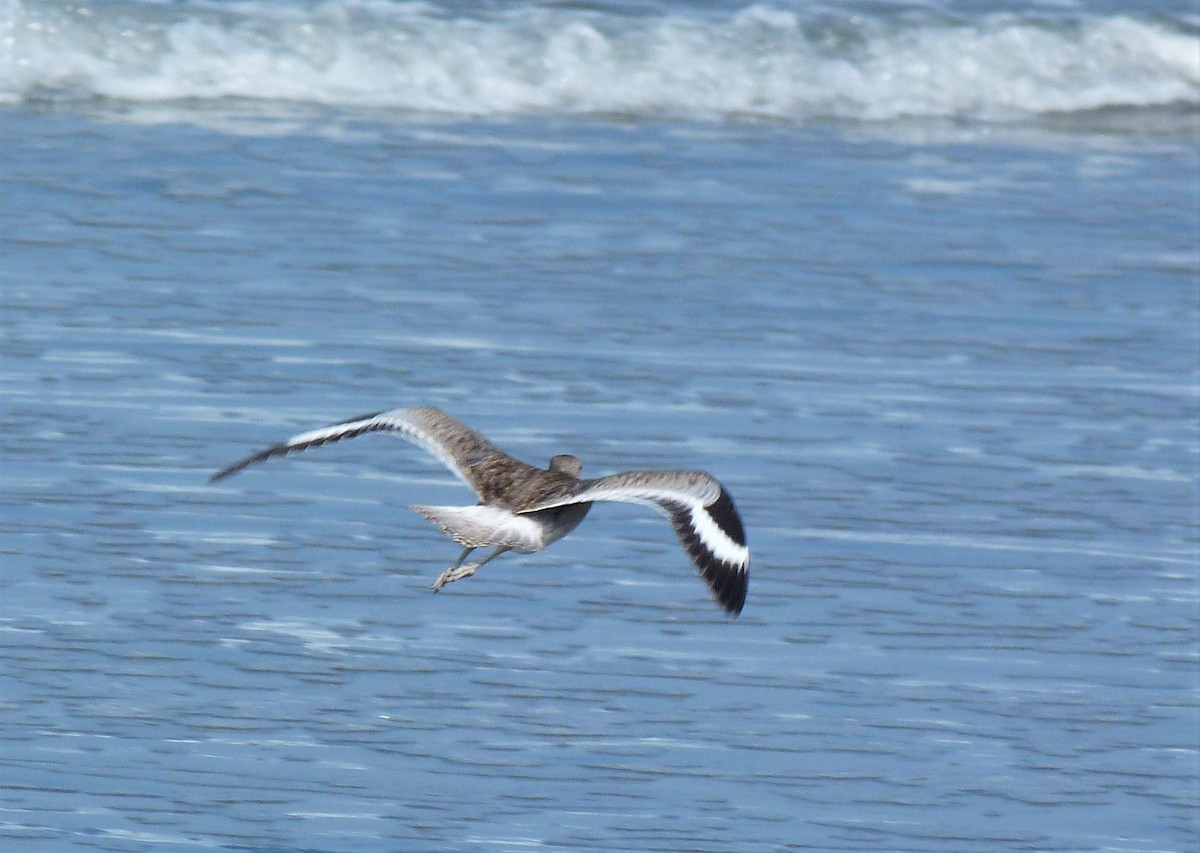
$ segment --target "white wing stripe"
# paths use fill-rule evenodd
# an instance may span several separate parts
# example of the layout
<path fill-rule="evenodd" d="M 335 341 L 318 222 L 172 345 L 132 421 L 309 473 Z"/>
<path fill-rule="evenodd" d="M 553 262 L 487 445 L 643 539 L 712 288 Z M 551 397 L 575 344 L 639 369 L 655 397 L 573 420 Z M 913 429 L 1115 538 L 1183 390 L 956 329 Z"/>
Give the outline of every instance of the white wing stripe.
<path fill-rule="evenodd" d="M 351 433 L 365 428 L 378 418 L 369 418 L 315 429 L 292 437 L 285 442 L 286 446 L 293 447 L 326 442 L 340 438 Z"/>
<path fill-rule="evenodd" d="M 420 447 L 433 456 L 467 485 L 473 487 L 463 470 L 459 466 L 458 462 L 447 450 L 444 445 L 433 436 L 407 417 L 410 409 L 400 409 L 382 413 L 377 419 L 386 428 L 401 433 L 403 437 Z"/>
<path fill-rule="evenodd" d="M 577 502 L 598 500 L 624 502 L 654 505 L 664 512 L 669 512 L 662 504 L 669 503 L 702 506 L 715 500 L 720 494 L 719 488 L 714 482 L 701 489 L 686 489 L 669 486 L 640 485 L 636 486 L 618 486 L 600 485 L 585 489 L 564 502 Z"/>
<path fill-rule="evenodd" d="M 559 502 L 547 502 L 543 507 L 568 503 L 602 500 L 632 503 L 652 506 L 664 515 L 671 517 L 677 512 L 686 512 L 689 523 L 703 545 L 717 560 L 744 572 L 749 563 L 749 548 L 736 541 L 720 526 L 706 507 L 720 496 L 720 487 L 712 480 L 695 484 L 697 488 L 678 488 L 668 485 L 613 486 L 605 484 L 594 486 Z"/>
<path fill-rule="evenodd" d="M 428 452 L 470 487 L 474 487 L 450 449 L 430 426 L 421 420 L 432 413 L 445 414 L 426 408 L 388 410 L 299 433 L 284 442 L 245 459 L 217 473 L 212 479 L 219 480 L 252 464 L 277 456 L 375 431 L 390 431 Z"/>
<path fill-rule="evenodd" d="M 749 551 L 747 547 L 739 544 L 726 534 L 702 505 L 697 503 L 690 506 L 690 516 L 691 524 L 703 544 L 715 558 L 728 565 L 736 567 L 741 572 L 745 572 L 749 559 Z"/>
<path fill-rule="evenodd" d="M 743 571 L 749 560 L 749 551 L 747 547 L 736 542 L 719 526 L 706 508 L 702 497 L 691 492 L 665 487 L 657 488 L 643 487 L 602 487 L 585 490 L 573 497 L 571 501 L 606 500 L 635 503 L 652 506 L 668 517 L 672 514 L 671 505 L 687 507 L 691 525 L 707 549 L 718 559 Z M 710 501 L 719 496 L 719 489 L 715 488 L 701 490 Z"/>

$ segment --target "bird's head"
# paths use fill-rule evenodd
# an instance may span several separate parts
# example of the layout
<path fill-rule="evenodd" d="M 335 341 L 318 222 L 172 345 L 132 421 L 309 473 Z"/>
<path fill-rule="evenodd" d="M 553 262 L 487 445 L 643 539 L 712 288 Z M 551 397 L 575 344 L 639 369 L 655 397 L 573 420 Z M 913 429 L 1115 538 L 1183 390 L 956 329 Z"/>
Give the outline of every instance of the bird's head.
<path fill-rule="evenodd" d="M 549 463 L 548 470 L 565 473 L 573 477 L 579 477 L 582 469 L 581 461 L 577 457 L 567 454 L 561 454 L 553 456 Z"/>

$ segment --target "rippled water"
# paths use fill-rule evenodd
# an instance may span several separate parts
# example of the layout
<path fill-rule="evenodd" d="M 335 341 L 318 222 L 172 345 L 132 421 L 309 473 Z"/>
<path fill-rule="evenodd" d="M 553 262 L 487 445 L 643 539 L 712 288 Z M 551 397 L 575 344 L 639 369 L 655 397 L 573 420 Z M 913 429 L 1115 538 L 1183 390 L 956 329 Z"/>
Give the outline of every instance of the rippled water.
<path fill-rule="evenodd" d="M 1197 161 L 1190 141 L 1041 129 L 851 128 L 550 120 L 397 124 L 366 115 L 233 116 L 145 125 L 104 114 L 12 108 L 0 113 L 0 334 L 3 480 L 0 514 L 0 840 L 13 849 L 482 850 L 1193 850 L 1197 839 Z M 722 479 L 741 506 L 753 554 L 750 596 L 739 620 L 720 613 L 662 519 L 639 507 L 600 506 L 572 536 L 540 555 L 506 557 L 435 596 L 427 587 L 459 550 L 405 506 L 468 499 L 450 475 L 406 443 L 375 436 L 265 465 L 211 487 L 210 472 L 292 432 L 378 407 L 439 404 L 530 461 L 575 452 L 593 474 L 638 467 L 703 467 Z"/>

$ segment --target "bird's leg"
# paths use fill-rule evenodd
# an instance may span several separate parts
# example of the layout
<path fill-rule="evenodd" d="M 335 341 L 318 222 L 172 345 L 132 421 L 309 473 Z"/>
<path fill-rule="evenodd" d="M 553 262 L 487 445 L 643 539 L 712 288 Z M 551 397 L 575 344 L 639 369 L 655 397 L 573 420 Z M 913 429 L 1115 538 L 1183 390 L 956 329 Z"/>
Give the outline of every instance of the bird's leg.
<path fill-rule="evenodd" d="M 472 549 L 468 549 L 453 566 L 446 570 L 435 582 L 432 588 L 435 592 L 447 583 L 471 576 L 481 567 L 493 559 L 511 549 L 503 546 L 498 548 L 478 563 L 462 565 L 463 561 Z"/>
<path fill-rule="evenodd" d="M 458 578 L 450 576 L 459 569 L 470 553 L 475 549 L 471 547 L 467 547 L 453 565 L 444 571 L 438 578 L 432 586 L 432 591 L 437 592 L 446 583 Z"/>

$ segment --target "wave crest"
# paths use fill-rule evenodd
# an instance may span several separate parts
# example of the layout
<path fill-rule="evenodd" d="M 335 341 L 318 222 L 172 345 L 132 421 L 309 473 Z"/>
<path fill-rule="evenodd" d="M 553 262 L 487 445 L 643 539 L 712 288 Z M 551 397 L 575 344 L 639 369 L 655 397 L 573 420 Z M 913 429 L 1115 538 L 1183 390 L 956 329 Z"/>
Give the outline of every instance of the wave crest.
<path fill-rule="evenodd" d="M 622 15 L 591 10 L 518 5 L 488 14 L 451 14 L 433 4 L 335 0 L 304 6 L 269 3 L 154 5 L 90 1 L 67 7 L 48 0 L 0 0 L 0 100 L 105 98 L 144 103 L 227 98 L 386 108 L 458 115 L 590 114 L 708 117 L 753 116 L 790 121 L 820 118 L 884 120 L 906 117 L 1006 118 L 1127 107 L 1158 107 L 1200 103 L 1200 41 L 1182 25 L 1115 15 L 1054 22 L 995 15 L 968 22 L 890 20 L 885 18 L 807 19 L 787 9 L 758 5 L 727 15 Z"/>

